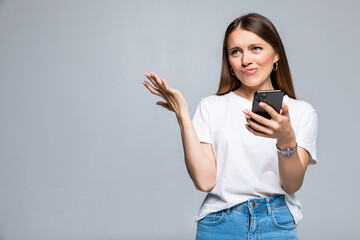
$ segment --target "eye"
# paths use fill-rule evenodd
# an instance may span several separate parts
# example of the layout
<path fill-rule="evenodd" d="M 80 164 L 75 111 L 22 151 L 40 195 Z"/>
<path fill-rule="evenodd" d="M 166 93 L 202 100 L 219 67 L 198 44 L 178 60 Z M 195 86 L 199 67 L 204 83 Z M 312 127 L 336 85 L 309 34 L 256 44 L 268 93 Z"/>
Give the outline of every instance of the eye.
<path fill-rule="evenodd" d="M 257 47 L 253 47 L 252 50 L 257 51 L 261 50 L 263 48 L 259 47 L 255 46 Z"/>
<path fill-rule="evenodd" d="M 240 50 L 233 50 L 231 53 L 231 55 L 235 55 L 240 53 Z"/>

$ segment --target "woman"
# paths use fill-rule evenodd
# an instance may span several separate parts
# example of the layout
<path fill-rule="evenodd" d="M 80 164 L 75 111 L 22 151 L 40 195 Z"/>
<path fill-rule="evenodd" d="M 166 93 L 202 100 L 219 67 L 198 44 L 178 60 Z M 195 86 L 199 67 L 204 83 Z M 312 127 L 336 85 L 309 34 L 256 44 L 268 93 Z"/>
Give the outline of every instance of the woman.
<path fill-rule="evenodd" d="M 143 82 L 150 92 L 161 97 L 165 100 L 156 103 L 167 109 L 175 112 L 180 126 L 186 165 L 189 174 L 197 189 L 208 193 L 197 216 L 197 239 L 298 239 L 296 225 L 302 217 L 300 202 L 295 194 L 301 187 L 308 164 L 316 163 L 316 146 L 317 124 L 316 112 L 310 104 L 296 99 L 289 67 L 283 44 L 273 24 L 265 17 L 255 13 L 251 13 L 235 19 L 227 28 L 223 44 L 223 53 L 222 68 L 219 88 L 216 94 L 202 99 L 191 121 L 187 102 L 178 90 L 171 88 L 164 79 L 160 78 L 154 73 L 144 73 L 154 86 L 147 82 Z M 251 111 L 254 92 L 258 90 L 272 90 L 281 88 L 285 93 L 280 114 L 264 102 L 259 105 L 270 114 L 271 119 L 267 119 Z"/>

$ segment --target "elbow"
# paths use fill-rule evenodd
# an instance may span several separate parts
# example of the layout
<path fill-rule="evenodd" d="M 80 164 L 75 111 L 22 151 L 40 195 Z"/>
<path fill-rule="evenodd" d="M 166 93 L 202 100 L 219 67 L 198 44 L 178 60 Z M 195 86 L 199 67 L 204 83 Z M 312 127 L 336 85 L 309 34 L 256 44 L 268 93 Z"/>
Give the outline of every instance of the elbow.
<path fill-rule="evenodd" d="M 214 188 L 215 184 L 211 185 L 213 184 L 209 185 L 211 184 L 205 185 L 206 184 L 202 185 L 195 184 L 196 189 L 202 192 L 208 192 L 212 190 Z"/>
<path fill-rule="evenodd" d="M 297 192 L 299 190 L 297 189 L 298 190 L 294 189 L 288 189 L 290 190 L 284 189 L 287 194 L 290 195 L 291 195 Z"/>
<path fill-rule="evenodd" d="M 284 191 L 289 195 L 296 193 L 301 188 L 302 184 L 298 184 L 300 185 L 286 186 L 284 186 L 283 184 L 283 187 Z"/>
<path fill-rule="evenodd" d="M 215 178 L 211 181 L 205 182 L 193 182 L 196 184 L 194 184 L 197 190 L 201 191 L 202 192 L 209 192 L 214 188 L 216 183 L 216 179 Z"/>

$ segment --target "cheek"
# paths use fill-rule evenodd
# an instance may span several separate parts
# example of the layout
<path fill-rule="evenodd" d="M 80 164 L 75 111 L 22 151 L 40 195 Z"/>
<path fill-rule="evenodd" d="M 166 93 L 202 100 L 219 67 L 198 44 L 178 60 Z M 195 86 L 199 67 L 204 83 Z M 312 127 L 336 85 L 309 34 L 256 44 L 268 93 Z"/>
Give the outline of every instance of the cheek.
<path fill-rule="evenodd" d="M 259 56 L 257 60 L 258 64 L 263 65 L 270 65 L 272 66 L 274 58 L 275 57 L 271 54 L 266 54 Z"/>
<path fill-rule="evenodd" d="M 239 60 L 234 58 L 229 58 L 229 61 L 230 65 L 233 69 L 237 69 L 238 68 L 240 64 L 239 65 Z"/>

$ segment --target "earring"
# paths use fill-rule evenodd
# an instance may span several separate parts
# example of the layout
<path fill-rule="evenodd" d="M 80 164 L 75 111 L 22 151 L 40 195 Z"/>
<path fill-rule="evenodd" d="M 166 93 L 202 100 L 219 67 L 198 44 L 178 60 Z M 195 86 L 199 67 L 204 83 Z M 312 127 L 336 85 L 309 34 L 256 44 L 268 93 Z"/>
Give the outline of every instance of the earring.
<path fill-rule="evenodd" d="M 234 73 L 232 68 L 230 68 L 230 72 L 234 77 L 235 75 L 235 73 Z"/>
<path fill-rule="evenodd" d="M 275 69 L 273 65 L 273 71 L 277 71 L 278 69 L 278 62 L 273 63 L 275 64 Z"/>

